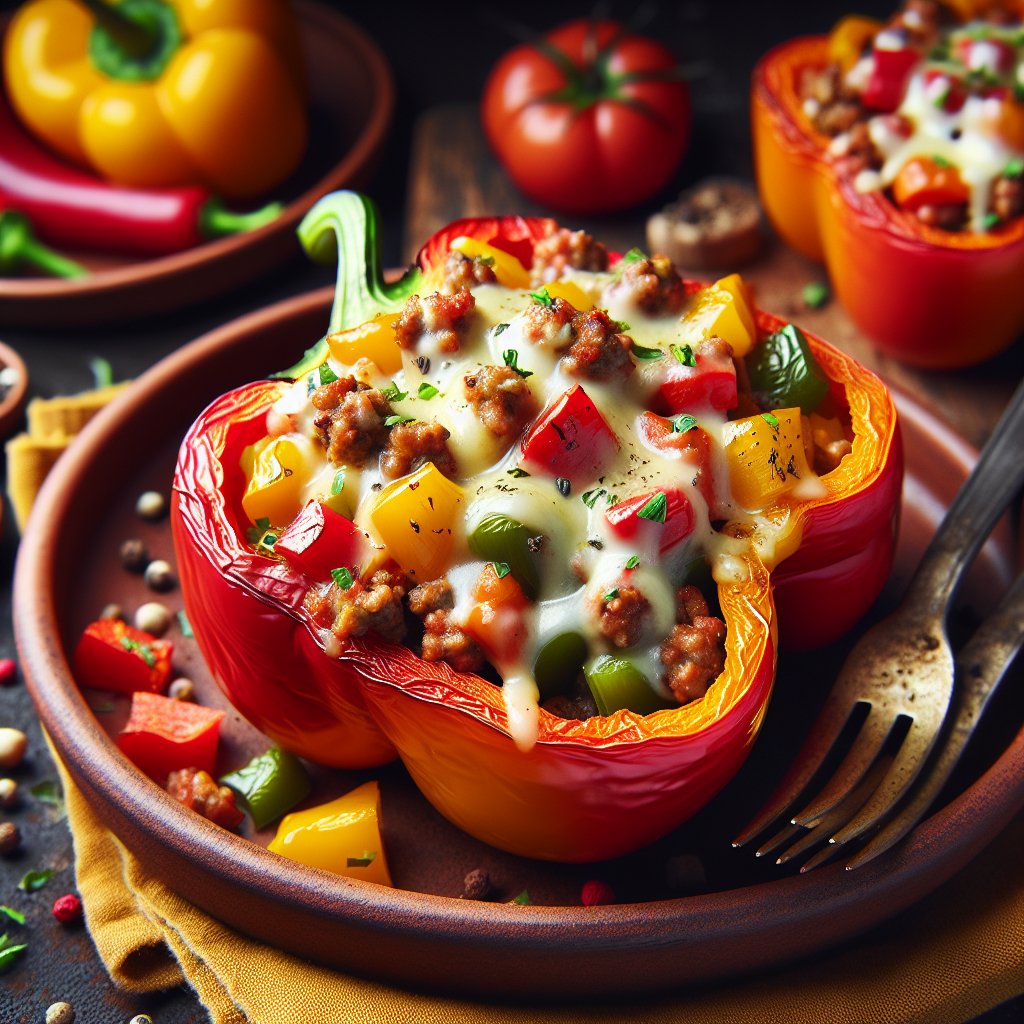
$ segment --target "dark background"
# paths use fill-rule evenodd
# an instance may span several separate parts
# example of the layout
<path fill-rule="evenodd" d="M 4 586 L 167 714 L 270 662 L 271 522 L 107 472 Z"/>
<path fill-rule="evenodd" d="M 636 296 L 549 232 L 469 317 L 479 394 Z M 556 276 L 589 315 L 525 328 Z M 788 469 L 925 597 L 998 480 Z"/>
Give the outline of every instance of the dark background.
<path fill-rule="evenodd" d="M 796 35 L 825 32 L 848 9 L 845 3 L 790 4 L 717 2 L 572 4 L 556 3 L 395 5 L 370 1 L 364 4 L 334 4 L 373 38 L 389 60 L 397 85 L 397 106 L 392 130 L 375 177 L 366 189 L 385 214 L 384 257 L 386 265 L 399 265 L 411 257 L 410 241 L 404 235 L 411 142 L 418 117 L 438 105 L 476 103 L 489 68 L 502 53 L 530 33 L 544 31 L 573 16 L 597 12 L 619 18 L 670 46 L 690 75 L 694 116 L 693 143 L 674 183 L 645 207 L 627 214 L 641 242 L 645 216 L 686 187 L 713 172 L 752 178 L 747 111 L 748 82 L 755 62 L 770 47 Z M 23 907 L 30 916 L 26 927 L 5 929 L 29 942 L 27 954 L 0 979 L 0 1023 L 42 1020 L 48 1004 L 62 998 L 75 1004 L 79 1022 L 115 1024 L 147 1011 L 157 1024 L 195 1024 L 208 1018 L 187 990 L 134 999 L 112 989 L 83 929 L 63 930 L 48 914 L 53 897 L 74 888 L 71 846 L 65 823 L 49 807 L 31 799 L 14 815 L 25 836 L 25 853 L 15 861 L 0 861 L 0 902 Z M 0 338 L 17 349 L 28 362 L 32 396 L 69 393 L 91 386 L 90 359 L 99 355 L 110 361 L 117 378 L 133 377 L 178 346 L 252 308 L 333 280 L 333 271 L 310 267 L 298 259 L 280 272 L 214 302 L 115 327 L 51 331 L 9 330 L 0 322 Z M 23 787 L 54 778 L 25 688 L 20 681 L 0 691 L 0 725 L 14 724 L 30 734 L 30 758 L 16 775 Z M 59 871 L 46 889 L 30 898 L 17 891 L 16 882 L 26 870 L 46 864 Z M 14 657 L 9 588 L 0 597 L 0 657 Z M 6 509 L 0 571 L 10 580 L 18 540 Z M 1021 1019 L 1024 1003 L 1020 1000 L 985 1017 L 990 1024 Z M 856 3 L 857 12 L 884 17 L 892 5 L 875 1 Z M 4 1 L 0 13 L 15 6 Z"/>

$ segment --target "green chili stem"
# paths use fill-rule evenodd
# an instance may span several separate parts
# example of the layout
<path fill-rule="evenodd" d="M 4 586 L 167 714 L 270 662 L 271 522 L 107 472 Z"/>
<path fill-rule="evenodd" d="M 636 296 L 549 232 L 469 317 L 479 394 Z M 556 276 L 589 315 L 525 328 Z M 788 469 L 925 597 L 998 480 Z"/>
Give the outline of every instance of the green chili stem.
<path fill-rule="evenodd" d="M 23 215 L 12 210 L 0 211 L 0 272 L 12 271 L 22 264 L 29 264 L 55 277 L 72 279 L 86 276 L 88 272 L 85 267 L 47 247 L 35 239 L 29 221 Z"/>
<path fill-rule="evenodd" d="M 254 230 L 277 219 L 284 209 L 283 203 L 272 202 L 252 211 L 241 213 L 228 209 L 219 198 L 214 197 L 204 203 L 199 212 L 199 230 L 203 237 L 211 238 Z"/>

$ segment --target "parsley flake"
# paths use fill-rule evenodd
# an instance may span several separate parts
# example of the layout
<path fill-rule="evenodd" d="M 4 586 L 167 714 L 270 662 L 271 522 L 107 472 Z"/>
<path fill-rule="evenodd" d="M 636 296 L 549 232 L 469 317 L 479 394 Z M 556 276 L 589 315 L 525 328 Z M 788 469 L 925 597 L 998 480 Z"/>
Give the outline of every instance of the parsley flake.
<path fill-rule="evenodd" d="M 125 650 L 137 654 L 145 663 L 148 667 L 153 668 L 156 663 L 156 657 L 150 645 L 145 643 L 141 643 L 127 636 L 120 637 L 120 646 Z"/>
<path fill-rule="evenodd" d="M 692 347 L 688 344 L 679 345 L 677 344 L 671 344 L 669 350 L 679 363 L 686 366 L 692 367 L 696 367 L 696 359 Z"/>
<path fill-rule="evenodd" d="M 41 870 L 32 870 L 26 873 L 18 883 L 18 888 L 26 892 L 35 892 L 43 888 L 50 879 L 56 872 L 52 869 L 43 869 Z"/>
<path fill-rule="evenodd" d="M 500 336 L 503 332 L 509 328 L 510 324 L 506 322 L 502 322 L 497 324 L 493 329 L 493 336 L 495 337 Z"/>
<path fill-rule="evenodd" d="M 809 308 L 814 309 L 818 309 L 824 306 L 828 301 L 830 297 L 830 291 L 828 286 L 825 282 L 819 281 L 812 281 L 805 285 L 802 291 L 802 298 L 805 305 Z"/>
<path fill-rule="evenodd" d="M 361 857 L 351 857 L 347 858 L 347 867 L 367 867 L 371 865 L 375 859 L 377 855 L 375 851 L 364 851 Z"/>
<path fill-rule="evenodd" d="M 606 602 L 613 600 L 618 596 L 619 592 L 619 588 L 612 588 L 603 595 L 603 600 Z"/>
<path fill-rule="evenodd" d="M 12 944 L 7 934 L 3 934 L 0 938 L 0 970 L 6 970 L 24 951 L 27 947 L 27 944 L 21 943 Z"/>
<path fill-rule="evenodd" d="M 952 165 L 949 160 L 939 154 L 932 154 L 932 160 L 936 167 L 941 169 L 948 168 Z"/>
<path fill-rule="evenodd" d="M 527 889 L 522 891 L 510 901 L 510 904 L 525 905 L 532 905 L 532 900 Z"/>
<path fill-rule="evenodd" d="M 24 925 L 26 919 L 24 914 L 12 907 L 4 905 L 0 905 L 0 913 L 6 916 L 13 921 L 21 925 Z"/>
<path fill-rule="evenodd" d="M 777 430 L 779 427 L 779 420 L 775 415 L 769 412 L 761 413 L 762 417 L 769 425 L 773 430 Z"/>
<path fill-rule="evenodd" d="M 384 423 L 385 427 L 391 427 L 397 425 L 414 421 L 417 417 L 410 415 L 394 414 L 385 418 Z"/>
<path fill-rule="evenodd" d="M 593 509 L 599 497 L 607 492 L 604 488 L 596 488 L 586 491 L 581 495 L 581 499 L 586 506 Z"/>
<path fill-rule="evenodd" d="M 662 350 L 654 348 L 642 346 L 633 341 L 630 350 L 634 358 L 641 360 L 656 360 L 661 358 L 665 355 Z"/>
<path fill-rule="evenodd" d="M 183 608 L 177 611 L 177 617 L 180 631 L 183 637 L 188 638 L 194 637 L 194 632 L 187 614 Z"/>
<path fill-rule="evenodd" d="M 1003 176 L 1010 178 L 1015 178 L 1024 176 L 1024 160 L 1018 159 L 1012 159 L 1007 163 L 1002 172 Z"/>
<path fill-rule="evenodd" d="M 492 569 L 498 578 L 501 579 L 508 575 L 511 571 L 510 565 L 505 562 L 491 562 Z"/>
<path fill-rule="evenodd" d="M 633 247 L 624 254 L 622 258 L 622 263 L 633 263 L 647 259 L 646 253 L 641 249 L 637 247 Z"/>
<path fill-rule="evenodd" d="M 553 306 L 554 300 L 549 293 L 546 287 L 542 287 L 538 292 L 530 292 L 531 297 L 540 304 L 549 308 Z"/>
<path fill-rule="evenodd" d="M 400 401 L 407 397 L 407 393 L 400 390 L 396 382 L 392 381 L 389 385 L 381 389 L 381 395 L 391 402 Z"/>
<path fill-rule="evenodd" d="M 524 378 L 533 375 L 533 371 L 522 369 L 518 364 L 518 351 L 513 348 L 505 350 L 502 354 L 503 360 L 505 365 Z"/>
<path fill-rule="evenodd" d="M 696 419 L 692 415 L 686 414 L 680 414 L 671 420 L 673 432 L 681 433 L 685 433 L 697 428 L 698 424 Z"/>
<path fill-rule="evenodd" d="M 634 554 L 626 561 L 625 566 L 626 569 L 631 570 L 637 568 L 640 563 L 640 558 L 638 555 Z"/>
<path fill-rule="evenodd" d="M 989 211 L 983 218 L 983 228 L 986 230 L 991 230 L 997 227 L 1001 223 L 1001 219 L 999 215 L 993 211 Z"/>
<path fill-rule="evenodd" d="M 637 515 L 642 518 L 659 523 L 665 523 L 667 514 L 667 497 L 663 492 L 659 492 L 653 496 L 637 511 Z"/>
<path fill-rule="evenodd" d="M 528 472 L 519 467 L 514 467 L 506 471 L 508 475 L 515 479 L 531 476 Z"/>
<path fill-rule="evenodd" d="M 345 590 L 349 589 L 354 583 L 354 579 L 351 570 L 346 567 L 340 567 L 331 570 L 331 577 L 340 589 Z"/>
<path fill-rule="evenodd" d="M 343 490 L 345 484 L 346 476 L 344 468 L 341 468 L 336 471 L 332 480 L 330 491 L 331 497 L 340 494 Z"/>
<path fill-rule="evenodd" d="M 439 394 L 439 389 L 435 386 L 427 382 L 421 382 L 418 388 L 417 394 L 420 399 L 428 400 Z"/>
<path fill-rule="evenodd" d="M 339 379 L 337 375 L 327 363 L 320 365 L 318 369 L 320 386 L 332 383 Z"/>

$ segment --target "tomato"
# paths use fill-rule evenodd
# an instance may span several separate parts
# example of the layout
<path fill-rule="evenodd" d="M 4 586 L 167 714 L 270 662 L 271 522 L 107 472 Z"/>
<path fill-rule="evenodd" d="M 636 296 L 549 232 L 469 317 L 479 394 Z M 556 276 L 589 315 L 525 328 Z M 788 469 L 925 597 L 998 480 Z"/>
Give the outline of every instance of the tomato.
<path fill-rule="evenodd" d="M 632 207 L 653 196 L 670 182 L 688 146 L 691 128 L 689 88 L 679 75 L 675 57 L 657 41 L 630 33 L 617 22 L 584 18 L 557 27 L 537 43 L 518 46 L 500 58 L 486 82 L 482 103 L 483 123 L 489 142 L 517 186 L 532 199 L 558 210 L 578 214 L 595 214 Z"/>

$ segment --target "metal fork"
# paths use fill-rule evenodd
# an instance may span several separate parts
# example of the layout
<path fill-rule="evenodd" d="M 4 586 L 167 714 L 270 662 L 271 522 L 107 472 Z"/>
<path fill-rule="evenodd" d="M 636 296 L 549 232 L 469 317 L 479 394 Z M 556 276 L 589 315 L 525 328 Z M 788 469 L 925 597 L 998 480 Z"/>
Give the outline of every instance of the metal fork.
<path fill-rule="evenodd" d="M 818 718 L 778 788 L 732 844 L 740 847 L 773 826 L 783 828 L 756 851 L 762 857 L 796 840 L 778 859 L 781 864 L 826 841 L 828 845 L 802 866 L 803 872 L 835 858 L 848 844 L 883 826 L 846 867 L 865 863 L 904 836 L 922 816 L 951 771 L 992 692 L 1021 645 L 1024 591 L 1019 579 L 1001 607 L 962 653 L 958 663 L 966 691 L 956 718 L 947 729 L 951 741 L 930 766 L 921 790 L 916 792 L 896 819 L 886 820 L 911 788 L 941 736 L 954 691 L 954 656 L 946 628 L 947 612 L 959 583 L 991 530 L 1024 482 L 1024 385 L 1022 381 L 931 541 L 897 610 L 862 636 L 848 656 Z M 785 818 L 804 796 L 826 761 L 835 761 L 852 731 L 852 744 L 825 785 L 797 812 Z"/>

